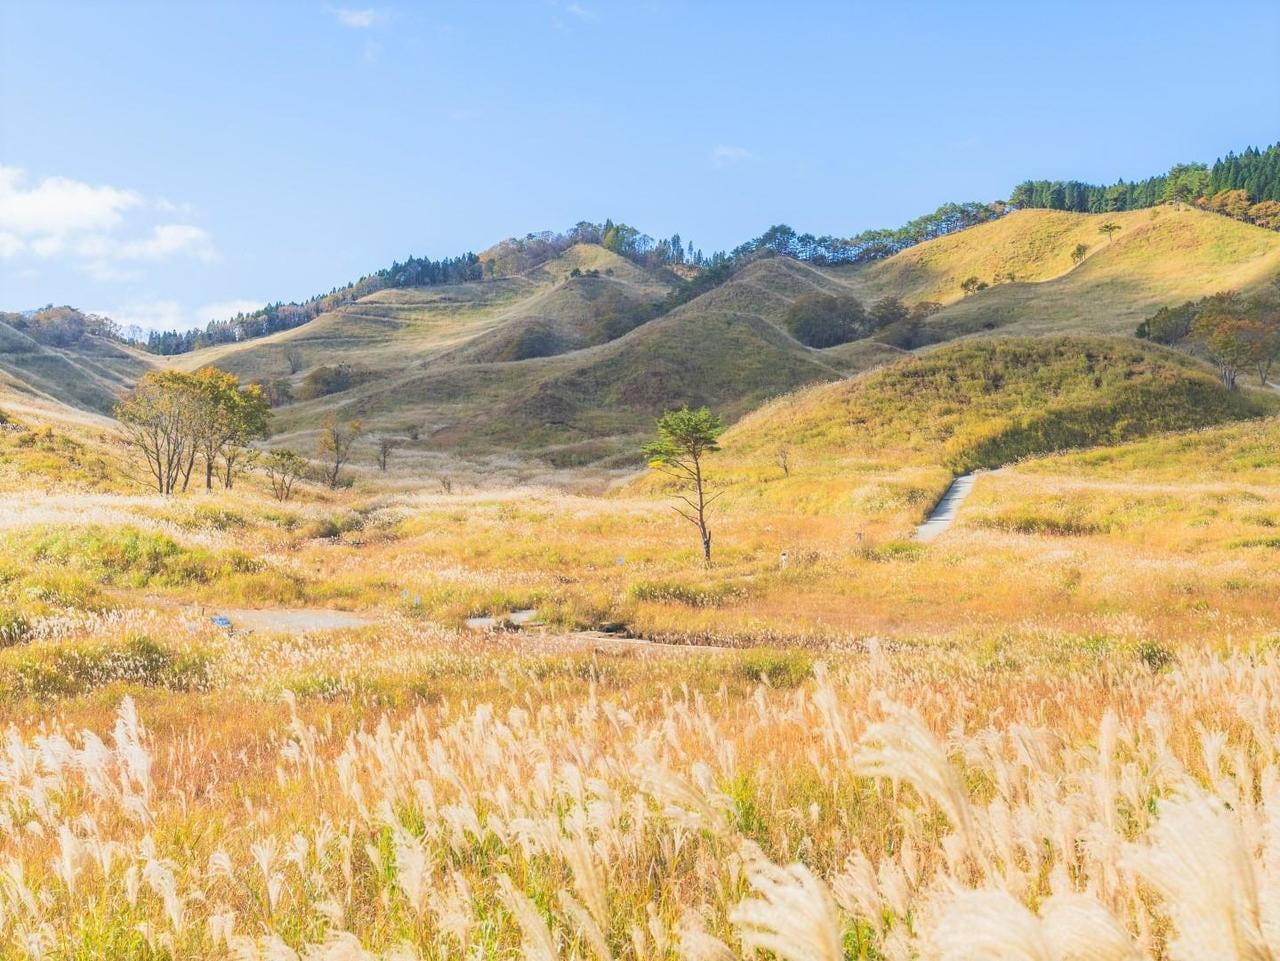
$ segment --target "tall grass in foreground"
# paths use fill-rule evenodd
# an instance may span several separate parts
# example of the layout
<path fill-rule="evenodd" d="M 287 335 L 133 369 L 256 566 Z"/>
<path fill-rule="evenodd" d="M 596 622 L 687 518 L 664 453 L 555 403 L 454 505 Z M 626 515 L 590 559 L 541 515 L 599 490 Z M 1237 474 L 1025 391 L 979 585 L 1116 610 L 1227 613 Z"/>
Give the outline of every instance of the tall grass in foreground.
<path fill-rule="evenodd" d="M 1273 656 L 1189 656 L 1162 674 L 1105 663 L 1066 678 L 1030 673 L 1000 678 L 947 658 L 892 666 L 874 649 L 870 658 L 828 669 L 788 689 L 702 695 L 678 686 L 660 696 L 519 682 L 502 705 L 451 702 L 341 721 L 293 703 L 279 728 L 236 750 L 194 725 L 152 735 L 127 697 L 111 730 L 76 730 L 56 721 L 7 732 L 0 748 L 0 956 L 40 958 L 432 959 L 497 957 L 721 961 L 762 951 L 788 961 L 851 959 L 1174 959 L 1275 959 L 1280 941 L 1280 660 Z"/>

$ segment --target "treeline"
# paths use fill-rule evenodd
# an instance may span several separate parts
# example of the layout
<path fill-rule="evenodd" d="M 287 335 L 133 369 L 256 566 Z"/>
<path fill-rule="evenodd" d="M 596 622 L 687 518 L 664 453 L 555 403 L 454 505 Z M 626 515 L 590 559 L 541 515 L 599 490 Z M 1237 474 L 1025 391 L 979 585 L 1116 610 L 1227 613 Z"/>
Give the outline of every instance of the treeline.
<path fill-rule="evenodd" d="M 529 234 L 522 238 L 510 238 L 499 243 L 481 256 L 488 276 L 503 276 L 523 272 L 555 258 L 575 244 L 598 244 L 644 268 L 653 269 L 678 265 L 707 266 L 712 261 L 690 242 L 685 243 L 677 232 L 671 238 L 657 239 L 627 224 L 606 219 L 602 224 L 582 220 L 564 232 L 544 231 Z"/>
<path fill-rule="evenodd" d="M 799 234 L 787 225 L 774 226 L 760 236 L 734 249 L 729 257 L 736 259 L 748 254 L 766 251 L 821 265 L 857 263 L 864 263 L 886 258 L 915 245 L 998 218 L 1008 211 L 1003 202 L 990 203 L 971 202 L 967 203 L 949 203 L 896 229 L 878 229 L 868 230 L 848 238 Z"/>
<path fill-rule="evenodd" d="M 1009 205 L 1018 208 L 1041 208 L 1090 213 L 1103 213 L 1139 209 L 1171 202 L 1184 202 L 1273 229 L 1280 229 L 1280 143 L 1264 149 L 1249 148 L 1239 155 L 1232 153 L 1210 165 L 1199 163 L 1176 165 L 1164 174 L 1133 182 L 1119 181 L 1108 186 L 1074 181 L 1029 180 L 1018 185 L 1010 195 Z"/>
<path fill-rule="evenodd" d="M 1179 201 L 1280 231 L 1280 144 L 1265 149 L 1249 148 L 1239 155 L 1232 153 L 1212 164 L 1178 164 L 1164 174 L 1139 181 L 1100 185 L 1076 181 L 1027 180 L 1015 187 L 1008 202 L 949 203 L 898 228 L 867 230 L 848 238 L 799 232 L 780 224 L 731 250 L 706 254 L 678 234 L 659 240 L 628 224 L 607 219 L 602 223 L 582 221 L 562 232 L 544 231 L 502 241 L 480 256 L 471 253 L 441 260 L 413 257 L 302 303 L 278 303 L 226 320 L 212 321 L 203 330 L 153 332 L 145 347 L 158 354 L 182 353 L 204 346 L 258 337 L 295 327 L 381 289 L 467 282 L 522 273 L 555 258 L 576 244 L 598 244 L 646 269 L 670 268 L 683 280 L 667 305 L 677 305 L 726 280 L 736 269 L 760 256 L 781 255 L 820 265 L 866 263 L 890 257 L 912 246 L 999 218 L 1014 209 L 1041 208 L 1091 213 L 1132 210 Z"/>

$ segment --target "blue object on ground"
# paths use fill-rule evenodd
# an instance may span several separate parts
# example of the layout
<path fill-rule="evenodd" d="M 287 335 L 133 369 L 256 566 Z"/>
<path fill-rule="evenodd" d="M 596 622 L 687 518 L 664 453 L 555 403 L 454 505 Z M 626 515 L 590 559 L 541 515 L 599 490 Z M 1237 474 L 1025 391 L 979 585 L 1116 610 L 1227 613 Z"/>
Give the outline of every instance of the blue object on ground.
<path fill-rule="evenodd" d="M 232 625 L 230 619 L 222 615 L 218 615 L 211 618 L 211 622 L 216 626 L 222 628 L 230 628 Z"/>

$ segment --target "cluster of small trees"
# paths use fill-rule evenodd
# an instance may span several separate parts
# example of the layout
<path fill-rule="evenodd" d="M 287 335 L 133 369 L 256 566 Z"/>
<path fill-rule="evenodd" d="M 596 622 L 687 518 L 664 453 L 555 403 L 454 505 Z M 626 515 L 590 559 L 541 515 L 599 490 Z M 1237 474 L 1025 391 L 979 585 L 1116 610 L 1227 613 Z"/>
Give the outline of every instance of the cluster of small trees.
<path fill-rule="evenodd" d="M 127 441 L 141 454 L 159 493 L 168 494 L 186 490 L 197 463 L 203 465 L 206 489 L 212 489 L 215 476 L 230 489 L 237 475 L 251 462 L 253 442 L 266 436 L 270 413 L 265 397 L 256 386 L 242 387 L 235 376 L 211 367 L 192 374 L 174 371 L 145 373 L 135 388 L 115 408 L 116 417 L 123 426 Z"/>
<path fill-rule="evenodd" d="M 1261 385 L 1266 385 L 1272 367 L 1280 357 L 1280 278 L 1276 283 L 1248 297 L 1232 291 L 1218 293 L 1200 300 L 1162 309 L 1140 324 L 1136 332 L 1138 337 L 1173 346 L 1183 346 L 1203 355 L 1217 366 L 1222 383 L 1228 389 L 1235 389 L 1239 375 L 1244 370 L 1254 370 Z"/>
<path fill-rule="evenodd" d="M 793 302 L 784 318 L 784 323 L 795 338 L 810 347 L 826 348 L 867 337 L 886 328 L 906 322 L 912 318 L 924 319 L 937 305 L 925 304 L 910 309 L 896 297 L 883 297 L 866 309 L 856 298 L 846 295 L 839 296 L 814 293 L 800 296 Z"/>
<path fill-rule="evenodd" d="M 60 348 L 72 347 L 88 334 L 113 339 L 120 339 L 119 326 L 109 318 L 95 314 L 86 313 L 68 306 L 47 305 L 29 313 L 18 313 L 0 312 L 0 321 L 27 335 L 42 345 Z"/>
<path fill-rule="evenodd" d="M 213 490 L 215 477 L 226 489 L 232 488 L 237 477 L 260 461 L 277 499 L 289 500 L 296 482 L 307 474 L 311 466 L 307 459 L 292 450 L 273 450 L 263 454 L 253 445 L 267 436 L 271 410 L 259 385 L 242 386 L 235 375 L 213 368 L 205 368 L 193 374 L 175 371 L 150 372 L 116 405 L 115 414 L 123 428 L 126 442 L 141 455 L 157 491 L 166 495 L 186 491 L 198 466 L 203 468 L 206 490 Z M 356 440 L 364 434 L 361 420 L 327 416 L 316 444 L 321 479 L 332 489 L 341 485 L 343 467 L 350 461 Z M 378 464 L 384 471 L 394 443 L 385 441 L 379 446 Z"/>

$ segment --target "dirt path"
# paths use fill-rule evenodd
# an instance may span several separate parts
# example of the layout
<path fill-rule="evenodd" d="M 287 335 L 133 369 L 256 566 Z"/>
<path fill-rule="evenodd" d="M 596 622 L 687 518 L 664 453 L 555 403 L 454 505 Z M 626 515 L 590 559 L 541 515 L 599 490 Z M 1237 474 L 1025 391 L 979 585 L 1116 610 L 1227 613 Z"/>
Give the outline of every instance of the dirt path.
<path fill-rule="evenodd" d="M 919 542 L 930 543 L 948 529 L 953 522 L 960 506 L 972 490 L 975 482 L 975 475 L 971 473 L 956 478 L 944 494 L 926 520 L 918 526 L 915 537 Z"/>

